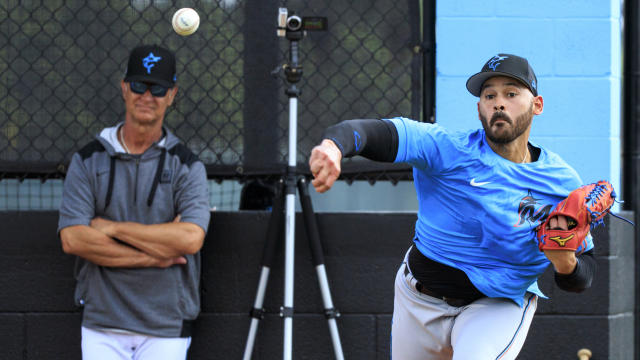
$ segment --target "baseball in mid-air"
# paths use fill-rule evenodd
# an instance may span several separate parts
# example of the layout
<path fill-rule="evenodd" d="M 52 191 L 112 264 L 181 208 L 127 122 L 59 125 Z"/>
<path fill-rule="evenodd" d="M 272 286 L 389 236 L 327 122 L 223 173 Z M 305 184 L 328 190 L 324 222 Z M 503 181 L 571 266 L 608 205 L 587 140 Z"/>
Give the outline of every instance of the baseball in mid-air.
<path fill-rule="evenodd" d="M 176 33 L 183 36 L 187 36 L 192 34 L 198 29 L 200 21 L 199 15 L 194 9 L 190 8 L 181 8 L 174 13 L 172 20 L 172 26 Z"/>

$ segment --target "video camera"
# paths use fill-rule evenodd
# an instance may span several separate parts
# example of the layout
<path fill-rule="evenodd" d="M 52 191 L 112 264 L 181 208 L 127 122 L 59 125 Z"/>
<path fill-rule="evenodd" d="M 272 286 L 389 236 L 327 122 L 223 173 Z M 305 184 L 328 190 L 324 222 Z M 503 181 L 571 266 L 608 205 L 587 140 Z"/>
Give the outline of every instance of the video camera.
<path fill-rule="evenodd" d="M 293 10 L 289 16 L 288 8 L 279 8 L 278 19 L 278 24 L 277 35 L 280 37 L 286 37 L 291 40 L 298 40 L 304 37 L 306 31 L 326 31 L 328 28 L 328 21 L 326 17 L 302 17 L 295 15 Z"/>

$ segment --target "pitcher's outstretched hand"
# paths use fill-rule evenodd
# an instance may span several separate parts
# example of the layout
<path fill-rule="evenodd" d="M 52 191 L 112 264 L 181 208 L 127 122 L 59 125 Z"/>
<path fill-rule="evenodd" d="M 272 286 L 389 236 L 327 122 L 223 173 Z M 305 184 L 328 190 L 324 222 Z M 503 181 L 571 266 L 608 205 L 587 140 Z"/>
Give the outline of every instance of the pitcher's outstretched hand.
<path fill-rule="evenodd" d="M 321 193 L 325 192 L 331 188 L 336 180 L 339 176 L 341 171 L 341 164 L 342 154 L 340 150 L 334 142 L 325 138 L 321 144 L 313 148 L 311 154 L 309 161 L 310 170 L 314 178 L 312 184 L 317 192 Z"/>

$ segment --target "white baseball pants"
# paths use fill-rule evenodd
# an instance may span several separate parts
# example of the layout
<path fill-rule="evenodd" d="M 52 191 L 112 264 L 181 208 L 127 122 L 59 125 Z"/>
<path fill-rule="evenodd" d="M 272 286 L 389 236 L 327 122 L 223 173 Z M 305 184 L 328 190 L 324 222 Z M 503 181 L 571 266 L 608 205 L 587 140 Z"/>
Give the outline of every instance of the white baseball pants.
<path fill-rule="evenodd" d="M 509 299 L 493 298 L 481 298 L 468 305 L 460 307 L 453 307 L 441 300 L 418 292 L 415 288 L 415 281 L 411 273 L 405 274 L 406 263 L 403 263 L 396 276 L 395 283 L 394 309 L 392 322 L 391 349 L 393 360 L 498 360 L 515 359 L 523 345 L 537 306 L 537 295 L 526 293 L 523 308 Z"/>
<path fill-rule="evenodd" d="M 166 360 L 182 360 L 186 359 L 187 351 L 191 342 L 191 338 L 166 338 L 126 333 L 90 329 L 82 326 L 81 336 L 82 356 L 82 360 L 157 360 L 161 359 Z"/>

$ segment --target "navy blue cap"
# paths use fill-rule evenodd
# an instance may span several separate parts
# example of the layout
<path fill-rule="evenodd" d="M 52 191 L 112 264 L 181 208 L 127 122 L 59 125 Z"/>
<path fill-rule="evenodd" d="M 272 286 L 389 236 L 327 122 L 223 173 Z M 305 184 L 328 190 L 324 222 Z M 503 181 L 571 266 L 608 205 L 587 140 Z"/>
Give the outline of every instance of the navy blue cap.
<path fill-rule="evenodd" d="M 124 80 L 126 82 L 137 81 L 157 84 L 168 87 L 174 87 L 176 80 L 176 61 L 172 52 L 164 48 L 157 45 L 145 45 L 134 48 L 131 52 L 128 62 L 127 69 Z"/>
<path fill-rule="evenodd" d="M 475 96 L 479 97 L 484 83 L 488 79 L 495 76 L 505 76 L 513 78 L 521 82 L 532 92 L 534 96 L 538 96 L 537 85 L 537 79 L 534 72 L 529 63 L 525 58 L 510 54 L 497 54 L 487 61 L 480 72 L 472 76 L 467 80 L 466 85 L 469 92 Z"/>

